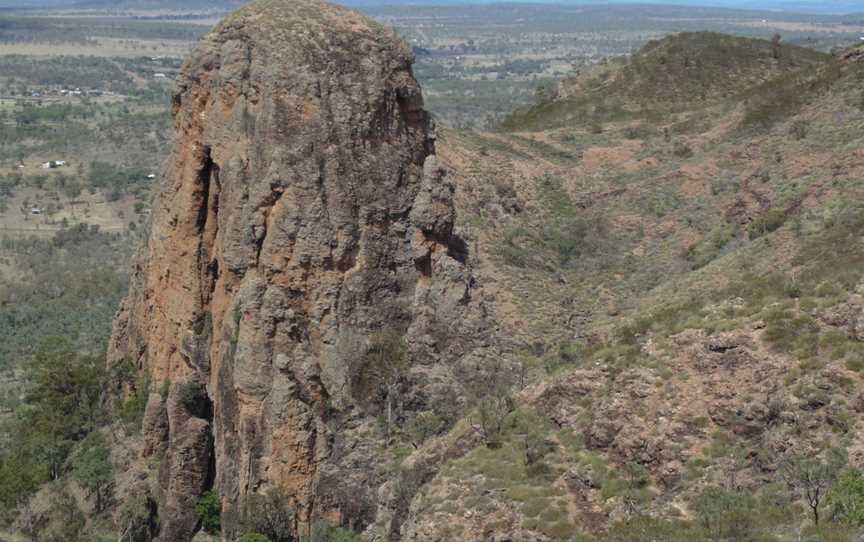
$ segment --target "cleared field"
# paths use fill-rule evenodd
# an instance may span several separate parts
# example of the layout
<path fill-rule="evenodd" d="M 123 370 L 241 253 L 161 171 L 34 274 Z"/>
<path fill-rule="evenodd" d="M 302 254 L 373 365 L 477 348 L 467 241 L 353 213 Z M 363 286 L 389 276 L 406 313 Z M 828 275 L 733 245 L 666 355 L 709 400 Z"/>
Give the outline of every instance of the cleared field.
<path fill-rule="evenodd" d="M 404 35 L 417 53 L 416 73 L 428 96 L 427 104 L 441 123 L 461 127 L 492 127 L 513 109 L 532 103 L 537 89 L 550 81 L 567 77 L 602 60 L 630 54 L 649 41 L 675 32 L 708 30 L 766 39 L 779 32 L 784 41 L 825 51 L 856 41 L 864 31 L 861 21 L 852 17 L 765 12 L 710 8 L 694 11 L 671 6 L 585 6 L 510 4 L 489 6 L 416 6 L 366 5 L 360 9 Z M 215 4 L 182 12 L 160 6 L 156 9 L 109 10 L 77 9 L 27 12 L 27 17 L 16 20 L 0 45 L 0 55 L 51 57 L 70 55 L 118 59 L 144 56 L 182 58 L 189 52 L 198 38 L 218 22 L 227 5 Z"/>
<path fill-rule="evenodd" d="M 126 57 L 131 58 L 146 55 L 156 56 L 185 57 L 194 45 L 194 41 L 172 40 L 129 40 L 113 38 L 96 38 L 86 43 L 0 43 L 0 55 L 20 55 L 41 57 L 56 56 Z"/>

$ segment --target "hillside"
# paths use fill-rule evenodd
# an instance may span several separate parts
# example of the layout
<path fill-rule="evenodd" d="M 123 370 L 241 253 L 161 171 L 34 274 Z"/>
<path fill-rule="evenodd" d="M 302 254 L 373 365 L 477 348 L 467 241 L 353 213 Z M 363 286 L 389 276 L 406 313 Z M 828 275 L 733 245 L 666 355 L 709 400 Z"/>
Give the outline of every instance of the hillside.
<path fill-rule="evenodd" d="M 752 88 L 784 76 L 809 75 L 827 63 L 831 56 L 807 48 L 755 39 L 749 39 L 705 32 L 677 34 L 648 44 L 631 57 L 622 57 L 600 68 L 589 70 L 584 74 L 561 82 L 547 91 L 541 102 L 529 108 L 514 113 L 501 123 L 505 130 L 539 130 L 565 126 L 569 123 L 619 121 L 628 118 L 646 118 L 660 122 L 671 114 L 740 102 Z"/>
<path fill-rule="evenodd" d="M 843 464 L 854 466 L 843 475 L 859 481 L 864 452 L 859 416 L 864 408 L 859 321 L 861 310 L 861 236 L 864 110 L 859 82 L 864 75 L 859 49 L 850 49 L 801 79 L 781 77 L 750 87 L 723 87 L 748 98 L 719 116 L 699 115 L 699 122 L 676 124 L 676 115 L 652 124 L 629 119 L 605 124 L 600 134 L 588 123 L 532 125 L 532 132 L 447 133 L 439 153 L 460 175 L 456 197 L 487 263 L 477 281 L 495 285 L 495 318 L 515 360 L 527 374 L 519 408 L 502 431 L 501 446 L 476 449 L 441 472 L 414 503 L 409 540 L 461 539 L 482 541 L 487 532 L 540 533 L 552 540 L 795 540 L 802 528 L 806 540 L 855 540 L 861 524 L 821 501 L 822 523 L 816 528 L 794 481 L 801 468 L 827 473 Z M 754 113 L 773 104 L 766 89 L 797 88 L 797 99 L 783 103 L 767 123 L 752 123 Z M 464 509 L 482 511 L 454 521 L 452 511 Z"/>

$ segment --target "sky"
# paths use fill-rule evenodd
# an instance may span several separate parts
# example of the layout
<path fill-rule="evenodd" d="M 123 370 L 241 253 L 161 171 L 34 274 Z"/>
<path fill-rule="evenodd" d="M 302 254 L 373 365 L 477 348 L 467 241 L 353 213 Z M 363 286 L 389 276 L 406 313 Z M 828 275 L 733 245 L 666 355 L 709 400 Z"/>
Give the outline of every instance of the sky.
<path fill-rule="evenodd" d="M 750 9 L 791 11 L 809 13 L 839 14 L 852 13 L 864 13 L 864 0 L 659 0 L 527 0 L 537 2 L 571 4 L 661 4 L 685 6 L 706 6 Z M 0 7 L 15 6 L 37 7 L 66 6 L 84 2 L 91 4 L 98 2 L 108 5 L 124 4 L 127 0 L 0 0 Z M 490 3 L 498 0 L 343 0 L 339 3 L 358 5 L 381 4 L 455 4 Z M 176 0 L 177 9 L 182 10 L 185 5 L 189 6 L 190 0 Z M 170 3 L 162 0 L 158 2 L 163 6 Z M 199 8 L 202 2 L 192 0 Z M 224 3 L 216 0 L 212 4 L 217 5 Z M 136 4 L 142 4 L 141 0 L 136 0 Z"/>

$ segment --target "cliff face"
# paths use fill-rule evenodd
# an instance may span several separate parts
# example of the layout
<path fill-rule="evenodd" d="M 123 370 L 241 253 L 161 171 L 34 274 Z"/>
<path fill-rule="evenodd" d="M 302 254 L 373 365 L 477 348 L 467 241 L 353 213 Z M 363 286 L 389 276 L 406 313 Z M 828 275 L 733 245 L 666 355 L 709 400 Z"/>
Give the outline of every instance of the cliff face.
<path fill-rule="evenodd" d="M 452 189 L 434 159 L 434 137 L 418 86 L 411 72 L 411 50 L 389 31 L 355 13 L 314 0 L 261 0 L 229 17 L 201 42 L 184 66 L 173 101 L 176 147 L 155 206 L 147 248 L 134 272 L 131 289 L 116 320 L 108 359 L 128 359 L 149 377 L 150 395 L 144 421 L 145 455 L 162 454 L 156 492 L 163 540 L 188 541 L 196 529 L 195 504 L 203 491 L 214 488 L 228 510 L 250 494 L 279 489 L 291 500 L 301 525 L 321 516 L 355 515 L 323 483 L 368 485 L 380 482 L 359 460 L 345 460 L 368 429 L 356 377 L 357 362 L 374 338 L 392 333 L 404 338 L 413 360 L 442 354 L 430 333 L 442 319 L 459 319 L 471 305 L 470 259 L 464 242 L 453 236 Z"/>

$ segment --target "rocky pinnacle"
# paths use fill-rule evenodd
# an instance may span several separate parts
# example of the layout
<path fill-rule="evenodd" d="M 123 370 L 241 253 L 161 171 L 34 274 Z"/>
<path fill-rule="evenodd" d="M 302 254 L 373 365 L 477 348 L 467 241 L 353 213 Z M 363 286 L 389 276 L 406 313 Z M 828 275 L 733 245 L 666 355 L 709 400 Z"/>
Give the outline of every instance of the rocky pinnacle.
<path fill-rule="evenodd" d="M 464 251 L 454 250 L 452 188 L 434 159 L 434 135 L 412 67 L 412 50 L 390 30 L 357 13 L 316 0 L 260 0 L 228 17 L 202 40 L 183 66 L 172 102 L 177 145 L 164 173 L 146 245 L 134 270 L 131 287 L 115 323 L 108 361 L 130 360 L 148 380 L 151 393 L 143 423 L 143 457 L 159 458 L 157 476 L 151 476 L 147 490 L 158 505 L 162 540 L 189 541 L 196 530 L 195 504 L 205 490 L 220 494 L 224 513 L 237 507 L 249 495 L 278 490 L 288 498 L 297 518 L 296 530 L 322 517 L 366 524 L 375 516 L 375 459 L 363 454 L 348 461 L 346 449 L 362 449 L 369 416 L 351 380 L 351 368 L 371 335 L 397 329 L 417 357 L 431 320 L 430 306 L 455 318 L 470 298 L 470 271 Z M 354 510 L 344 498 L 350 483 L 372 501 L 372 509 Z"/>

